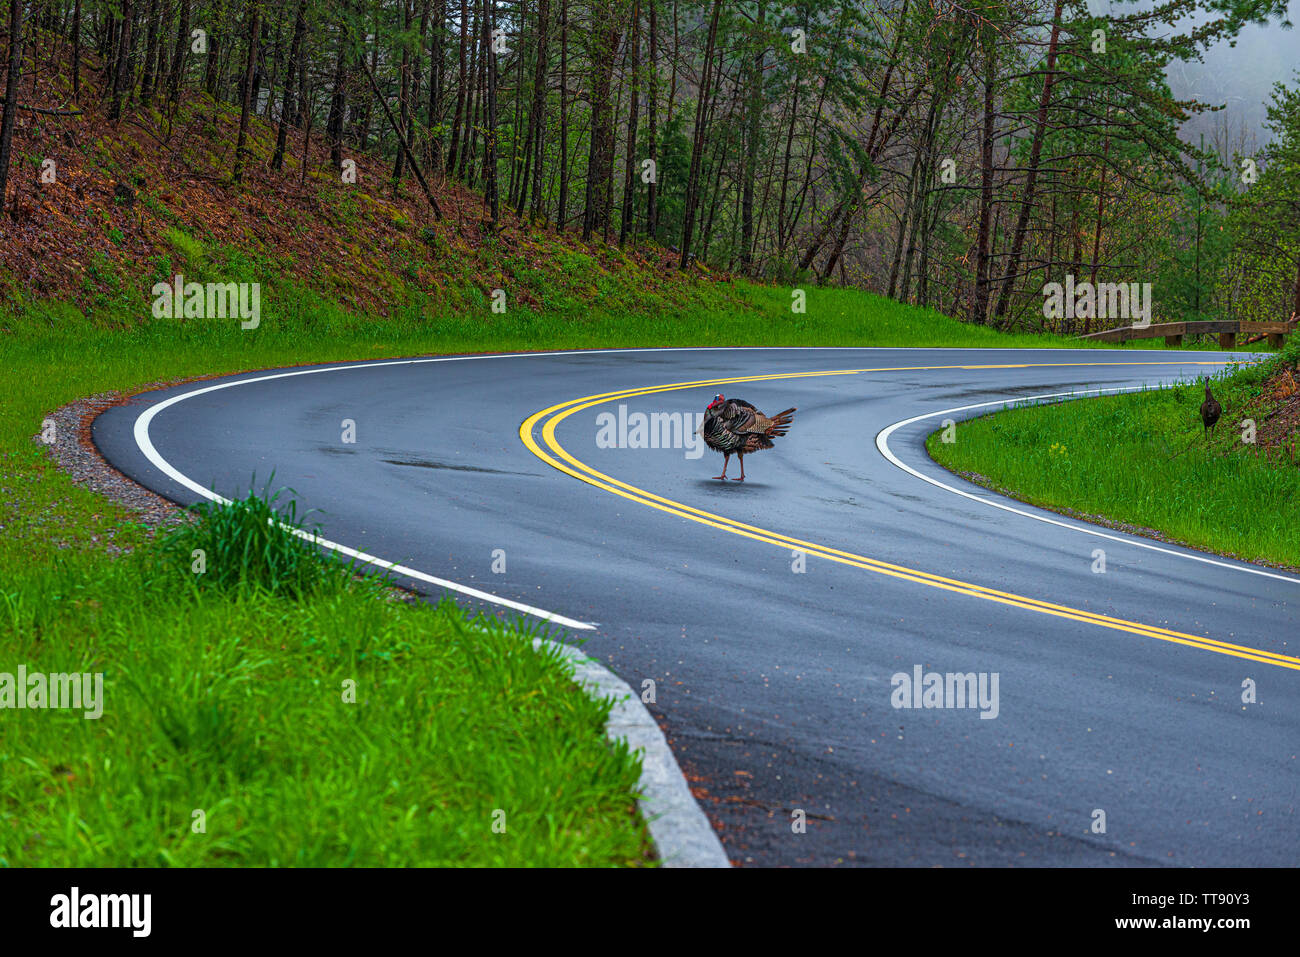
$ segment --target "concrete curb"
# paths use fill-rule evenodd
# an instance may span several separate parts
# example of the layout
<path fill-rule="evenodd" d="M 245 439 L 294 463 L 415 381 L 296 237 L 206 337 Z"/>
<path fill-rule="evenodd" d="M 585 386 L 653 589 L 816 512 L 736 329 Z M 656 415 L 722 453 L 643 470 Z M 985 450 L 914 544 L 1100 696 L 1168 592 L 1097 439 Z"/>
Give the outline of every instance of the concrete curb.
<path fill-rule="evenodd" d="M 573 664 L 575 681 L 595 698 L 612 697 L 616 700 L 606 727 L 606 734 L 612 740 L 627 739 L 630 749 L 643 752 L 639 789 L 643 795 L 638 803 L 664 867 L 729 868 L 731 864 L 707 817 L 696 802 L 659 726 L 631 687 L 602 665 L 575 647 L 536 637 L 533 642 L 535 650 L 546 644 L 559 650 Z"/>

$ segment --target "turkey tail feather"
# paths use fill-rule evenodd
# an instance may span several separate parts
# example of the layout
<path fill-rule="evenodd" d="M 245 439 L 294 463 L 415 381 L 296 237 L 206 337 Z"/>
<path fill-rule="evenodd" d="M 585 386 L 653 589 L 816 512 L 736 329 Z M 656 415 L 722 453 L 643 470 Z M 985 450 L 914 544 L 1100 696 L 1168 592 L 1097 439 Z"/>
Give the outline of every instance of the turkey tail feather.
<path fill-rule="evenodd" d="M 797 410 L 794 406 L 771 417 L 771 424 L 764 434 L 769 436 L 785 436 L 792 422 L 793 415 Z"/>

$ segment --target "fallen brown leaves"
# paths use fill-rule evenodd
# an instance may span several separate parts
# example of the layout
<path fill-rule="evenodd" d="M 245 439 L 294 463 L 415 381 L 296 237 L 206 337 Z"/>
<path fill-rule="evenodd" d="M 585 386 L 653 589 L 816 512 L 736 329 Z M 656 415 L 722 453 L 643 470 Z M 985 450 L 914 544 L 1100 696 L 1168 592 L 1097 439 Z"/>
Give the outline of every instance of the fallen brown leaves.
<path fill-rule="evenodd" d="M 382 316 L 399 300 L 391 287 L 398 271 L 409 268 L 432 295 L 439 292 L 448 256 L 473 257 L 491 237 L 481 196 L 457 182 L 435 174 L 426 174 L 445 216 L 438 223 L 416 183 L 409 180 L 393 187 L 389 160 L 349 150 L 347 156 L 357 163 L 357 183 L 345 185 L 330 164 L 328 150 L 318 132 L 313 132 L 302 177 L 302 131 L 291 130 L 282 173 L 269 169 L 277 131 L 264 117 L 255 118 L 250 130 L 250 160 L 242 189 L 230 183 L 230 154 L 237 132 L 238 110 L 190 91 L 176 110 L 132 108 L 116 123 L 108 121 L 101 106 L 102 64 L 91 54 L 83 61 L 79 117 L 21 113 L 16 123 L 10 193 L 0 225 L 0 278 L 24 296 L 60 299 L 89 313 L 102 297 L 138 304 L 142 319 L 149 313 L 152 276 L 169 265 L 173 274 L 184 266 L 165 234 L 176 226 L 210 246 L 233 247 L 266 257 L 291 278 L 356 311 Z M 609 269 L 628 256 L 600 241 L 586 246 L 549 228 L 539 234 L 502 205 L 503 223 L 494 240 L 498 249 L 522 254 L 539 267 L 553 258 L 558 243 L 582 250 Z M 21 92 L 32 102 L 73 107 L 66 74 L 52 78 L 45 72 L 38 96 L 27 80 Z M 673 266 L 664 253 L 658 261 L 631 256 L 661 278 Z M 55 181 L 41 182 L 42 162 L 55 162 Z M 114 195 L 120 183 L 136 192 L 134 203 Z M 523 290 L 515 301 L 536 307 L 537 298 Z M 436 249 L 423 239 L 427 227 L 437 236 Z"/>

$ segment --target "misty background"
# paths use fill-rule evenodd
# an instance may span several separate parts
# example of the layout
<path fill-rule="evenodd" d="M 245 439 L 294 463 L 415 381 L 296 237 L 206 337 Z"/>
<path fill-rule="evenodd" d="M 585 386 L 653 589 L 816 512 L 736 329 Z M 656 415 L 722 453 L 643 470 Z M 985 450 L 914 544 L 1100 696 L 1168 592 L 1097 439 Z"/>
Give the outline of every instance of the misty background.
<path fill-rule="evenodd" d="M 1201 62 L 1176 62 L 1166 70 L 1173 94 L 1179 99 L 1195 99 L 1208 105 L 1225 107 L 1219 111 L 1194 114 L 1181 126 L 1181 134 L 1187 142 L 1195 144 L 1203 133 L 1207 147 L 1216 141 L 1247 153 L 1266 145 L 1268 138 L 1266 107 L 1274 84 L 1279 81 L 1294 84 L 1296 71 L 1300 68 L 1300 29 L 1272 23 L 1266 26 L 1248 25 L 1240 32 L 1234 47 L 1223 41 L 1206 51 Z M 1291 0 L 1288 6 L 1288 21 L 1300 24 L 1300 0 Z M 1118 10 L 1127 4 L 1110 4 L 1103 0 L 1093 0 L 1098 7 Z M 1200 23 L 1210 18 L 1203 13 L 1191 21 Z"/>

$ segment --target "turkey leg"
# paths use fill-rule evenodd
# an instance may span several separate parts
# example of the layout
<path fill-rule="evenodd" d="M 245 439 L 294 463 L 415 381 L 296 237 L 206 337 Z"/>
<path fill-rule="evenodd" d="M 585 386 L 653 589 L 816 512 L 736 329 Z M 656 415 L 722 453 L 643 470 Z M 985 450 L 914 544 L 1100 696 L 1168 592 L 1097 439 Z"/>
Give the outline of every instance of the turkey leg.
<path fill-rule="evenodd" d="M 726 472 L 730 457 L 730 453 L 724 453 L 724 468 L 721 475 L 713 477 L 715 479 L 726 480 Z M 742 466 L 743 464 L 743 458 L 742 460 Z"/>
<path fill-rule="evenodd" d="M 737 479 L 732 479 L 735 481 L 744 481 L 745 477 L 743 461 L 743 453 L 738 453 L 738 458 L 740 463 L 741 471 L 741 476 Z M 724 472 L 725 474 L 725 467 Z"/>

